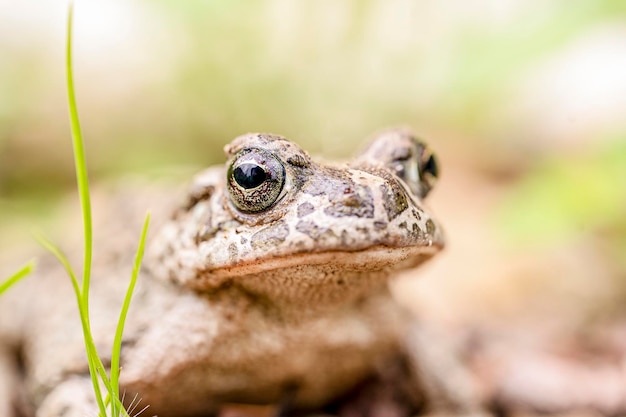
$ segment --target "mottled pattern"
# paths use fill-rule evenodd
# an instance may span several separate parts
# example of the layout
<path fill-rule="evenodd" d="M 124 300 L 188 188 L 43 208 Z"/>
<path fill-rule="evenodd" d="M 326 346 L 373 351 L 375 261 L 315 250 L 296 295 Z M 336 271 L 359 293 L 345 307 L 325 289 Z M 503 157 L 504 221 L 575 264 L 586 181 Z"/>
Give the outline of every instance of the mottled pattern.
<path fill-rule="evenodd" d="M 265 227 L 251 236 L 251 247 L 255 250 L 266 250 L 279 245 L 284 242 L 289 235 L 289 227 L 286 222 L 280 221 L 270 226 Z"/>
<path fill-rule="evenodd" d="M 300 218 L 312 213 L 315 211 L 315 207 L 310 203 L 306 202 L 301 204 L 300 204 L 297 209 L 297 216 Z"/>
<path fill-rule="evenodd" d="M 308 235 L 312 239 L 317 241 L 319 239 L 323 236 L 327 236 L 329 238 L 336 238 L 333 231 L 327 228 L 320 227 L 312 221 L 299 221 L 296 225 L 296 230 L 301 233 Z"/>
<path fill-rule="evenodd" d="M 396 183 L 390 187 L 385 184 L 381 185 L 381 192 L 384 199 L 383 204 L 388 216 L 388 220 L 391 221 L 393 220 L 405 210 L 408 208 L 408 204 L 406 196 L 399 185 Z"/>
<path fill-rule="evenodd" d="M 271 271 L 276 264 L 288 269 L 292 255 L 298 255 L 299 262 L 307 262 L 307 254 L 362 251 L 371 248 L 404 248 L 404 257 L 419 259 L 436 252 L 443 242 L 441 231 L 411 189 L 385 165 L 385 160 L 377 165 L 369 155 L 367 162 L 357 158 L 352 166 L 331 165 L 314 162 L 307 154 L 292 143 L 276 136 L 264 135 L 249 135 L 235 140 L 226 150 L 234 157 L 245 152 L 246 146 L 254 148 L 265 147 L 277 160 L 282 161 L 286 171 L 285 187 L 281 196 L 276 203 L 266 210 L 255 214 L 241 212 L 230 202 L 224 170 L 212 169 L 199 175 L 197 182 L 210 183 L 213 191 L 210 199 L 200 201 L 163 230 L 164 237 L 149 253 L 158 257 L 163 277 L 196 288 L 209 288 L 229 282 L 236 275 Z M 372 262 L 397 263 L 395 256 L 380 255 L 385 259 L 372 257 Z M 198 219 L 202 219 L 202 226 L 198 235 Z M 258 259 L 267 259 L 273 262 L 258 263 Z M 210 220 L 203 217 L 211 213 Z"/>

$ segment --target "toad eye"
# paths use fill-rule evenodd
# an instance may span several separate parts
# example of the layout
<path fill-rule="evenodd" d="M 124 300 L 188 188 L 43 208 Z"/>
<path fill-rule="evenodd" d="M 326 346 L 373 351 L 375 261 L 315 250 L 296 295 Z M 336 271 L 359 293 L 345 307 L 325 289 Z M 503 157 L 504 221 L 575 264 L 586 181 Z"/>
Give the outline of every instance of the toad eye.
<path fill-rule="evenodd" d="M 263 183 L 266 180 L 267 176 L 266 172 L 263 167 L 260 166 L 253 163 L 244 163 L 235 168 L 233 172 L 233 177 L 237 184 L 245 189 L 252 189 L 257 187 Z"/>
<path fill-rule="evenodd" d="M 421 189 L 422 198 L 423 196 L 424 198 L 433 187 L 437 181 L 439 174 L 439 167 L 435 156 L 431 149 L 425 146 L 420 156 L 417 167 Z"/>
<path fill-rule="evenodd" d="M 272 154 L 261 149 L 252 148 L 242 151 L 235 157 L 228 170 L 227 177 L 228 190 L 232 203 L 241 211 L 247 213 L 256 213 L 268 209 L 278 201 L 284 186 L 286 173 L 283 164 Z"/>

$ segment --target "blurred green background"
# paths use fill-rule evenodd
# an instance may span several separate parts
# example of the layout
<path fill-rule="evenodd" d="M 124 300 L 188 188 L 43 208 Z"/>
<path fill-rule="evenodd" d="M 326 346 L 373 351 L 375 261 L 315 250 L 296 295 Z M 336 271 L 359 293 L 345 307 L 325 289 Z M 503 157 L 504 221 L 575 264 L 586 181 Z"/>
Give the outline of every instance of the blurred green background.
<path fill-rule="evenodd" d="M 463 270 L 463 282 L 447 281 L 460 299 L 476 288 L 494 287 L 494 282 L 528 282 L 527 276 L 542 277 L 529 293 L 540 294 L 546 283 L 575 272 L 581 276 L 577 295 L 600 282 L 610 283 L 600 300 L 612 298 L 626 274 L 626 2 L 614 0 L 423 0 L 262 0 L 191 0 L 180 2 L 161 0 L 76 1 L 75 64 L 78 98 L 92 182 L 137 173 L 154 178 L 176 175 L 224 160 L 221 148 L 235 136 L 252 130 L 279 133 L 297 142 L 314 154 L 346 159 L 374 130 L 406 124 L 426 138 L 440 154 L 443 176 L 431 204 L 449 231 L 449 254 Z M 64 55 L 66 2 L 27 0 L 0 7 L 0 238 L 5 247 L 29 232 L 28 224 L 46 224 L 58 200 L 75 187 L 65 92 Z M 439 275 L 459 275 L 459 269 L 438 271 Z M 509 299 L 498 289 L 493 299 Z"/>

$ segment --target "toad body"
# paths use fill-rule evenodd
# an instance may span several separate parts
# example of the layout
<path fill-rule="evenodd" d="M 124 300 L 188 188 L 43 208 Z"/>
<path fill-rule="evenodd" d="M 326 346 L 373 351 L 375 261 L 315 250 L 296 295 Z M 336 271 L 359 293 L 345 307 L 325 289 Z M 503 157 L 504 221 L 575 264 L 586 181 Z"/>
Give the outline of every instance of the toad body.
<path fill-rule="evenodd" d="M 437 164 L 430 149 L 406 130 L 388 130 L 377 136 L 368 147 L 348 164 L 317 163 L 297 145 L 273 134 L 248 134 L 237 138 L 226 147 L 227 165 L 207 169 L 195 177 L 185 199 L 150 235 L 147 253 L 128 317 L 122 350 L 120 383 L 128 404 L 136 392 L 149 407 L 149 415 L 176 416 L 208 415 L 225 403 L 280 403 L 290 391 L 294 408 L 315 409 L 341 397 L 387 362 L 406 351 L 403 339 L 409 330 L 407 314 L 393 302 L 386 284 L 395 271 L 417 266 L 437 253 L 444 246 L 441 228 L 421 204 L 437 177 Z M 10 355 L 18 352 L 24 363 L 20 372 L 5 372 L 0 383 L 0 411 L 12 415 L 10 401 L 24 396 L 40 417 L 96 415 L 75 302 L 67 276 L 54 262 L 43 259 L 38 272 L 0 301 L 0 363 L 11 369 Z M 96 344 L 101 355 L 110 352 L 119 307 L 127 284 L 135 244 L 123 236 L 137 235 L 126 197 L 119 204 L 108 207 L 101 235 L 95 244 L 96 258 L 92 281 L 91 313 Z M 140 213 L 161 203 L 146 199 Z"/>

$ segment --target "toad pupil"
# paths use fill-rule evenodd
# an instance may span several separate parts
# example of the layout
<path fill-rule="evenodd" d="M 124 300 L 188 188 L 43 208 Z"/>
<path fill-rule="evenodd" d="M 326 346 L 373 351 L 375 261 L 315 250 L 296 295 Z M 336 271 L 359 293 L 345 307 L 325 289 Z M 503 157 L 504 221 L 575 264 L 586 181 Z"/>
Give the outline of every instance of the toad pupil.
<path fill-rule="evenodd" d="M 234 170 L 233 175 L 236 182 L 241 186 L 246 189 L 250 189 L 255 188 L 262 184 L 267 178 L 267 175 L 264 169 L 257 165 L 252 163 L 244 163 L 239 166 Z"/>
<path fill-rule="evenodd" d="M 422 170 L 422 172 L 426 172 L 431 174 L 433 177 L 437 178 L 439 173 L 439 171 L 437 163 L 435 158 L 431 155 L 424 166 Z"/>

